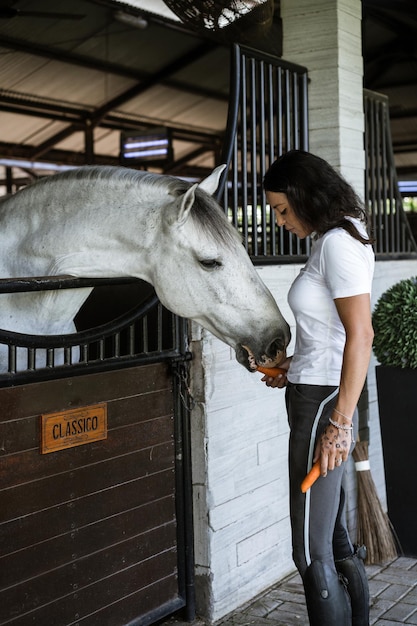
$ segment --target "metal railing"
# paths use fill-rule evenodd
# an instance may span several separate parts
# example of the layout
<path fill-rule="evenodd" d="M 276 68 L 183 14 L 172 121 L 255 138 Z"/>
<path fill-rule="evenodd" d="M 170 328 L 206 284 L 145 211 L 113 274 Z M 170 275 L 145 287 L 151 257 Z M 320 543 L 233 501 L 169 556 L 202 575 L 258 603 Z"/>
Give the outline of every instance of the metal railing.
<path fill-rule="evenodd" d="M 373 234 L 375 238 L 375 251 L 378 259 L 386 258 L 390 259 L 406 255 L 412 255 L 417 253 L 417 246 L 413 236 L 404 211 L 396 173 L 390 127 L 388 97 L 368 90 L 364 90 L 366 171 L 365 172 L 365 198 L 370 215 Z"/>
<path fill-rule="evenodd" d="M 92 372 L 167 360 L 184 360 L 186 349 L 186 321 L 170 312 L 161 305 L 157 296 L 153 293 L 137 304 L 133 305 L 121 315 L 106 323 L 65 335 L 32 335 L 0 329 L 0 344 L 7 346 L 8 356 L 8 371 L 0 374 L 0 387 L 17 381 L 43 380 L 82 373 L 86 371 Z M 32 277 L 0 280 L 0 293 L 37 291 L 91 287 L 97 288 L 110 287 L 116 290 L 118 285 L 133 285 L 139 281 L 132 278 L 90 279 L 62 276 L 58 277 Z"/>
<path fill-rule="evenodd" d="M 304 261 L 310 252 L 310 238 L 301 241 L 283 229 L 278 228 L 262 191 L 262 180 L 269 165 L 281 154 L 293 148 L 308 150 L 308 124 L 307 69 L 236 44 L 233 49 L 228 123 L 222 161 L 228 164 L 219 188 L 218 198 L 232 222 L 242 234 L 246 249 L 256 264 L 295 262 Z M 417 247 L 404 211 L 396 174 L 390 129 L 388 97 L 364 89 L 365 130 L 364 141 L 366 163 L 365 178 L 365 201 L 370 215 L 377 259 L 390 259 L 413 255 L 417 252 Z"/>
<path fill-rule="evenodd" d="M 283 153 L 291 149 L 308 149 L 308 121 L 307 72 L 305 68 L 249 48 L 235 45 L 232 54 L 229 114 L 222 161 L 230 165 L 219 188 L 218 198 L 232 222 L 242 234 L 246 249 L 256 263 L 276 262 L 279 255 L 281 263 L 285 258 L 294 262 L 297 256 L 305 257 L 310 251 L 310 239 L 302 241 L 276 225 L 273 213 L 267 205 L 262 188 L 262 180 L 270 164 Z"/>

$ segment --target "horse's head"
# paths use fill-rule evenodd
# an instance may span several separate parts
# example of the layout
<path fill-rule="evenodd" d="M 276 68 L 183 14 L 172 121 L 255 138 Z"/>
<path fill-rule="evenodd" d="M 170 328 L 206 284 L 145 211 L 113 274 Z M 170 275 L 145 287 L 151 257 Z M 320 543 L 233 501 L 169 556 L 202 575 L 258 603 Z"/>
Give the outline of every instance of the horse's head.
<path fill-rule="evenodd" d="M 179 181 L 175 193 L 177 197 L 166 205 L 163 215 L 162 233 L 155 245 L 159 247 L 155 252 L 159 262 L 153 264 L 154 269 L 153 284 L 162 303 L 171 310 L 181 316 L 198 322 L 220 339 L 235 349 L 237 360 L 249 369 L 254 369 L 253 357 L 257 364 L 277 365 L 286 357 L 286 348 L 290 339 L 290 329 L 280 312 L 274 298 L 260 278 L 243 246 L 239 235 L 211 195 L 216 190 L 223 165 L 198 185 L 189 186 Z"/>

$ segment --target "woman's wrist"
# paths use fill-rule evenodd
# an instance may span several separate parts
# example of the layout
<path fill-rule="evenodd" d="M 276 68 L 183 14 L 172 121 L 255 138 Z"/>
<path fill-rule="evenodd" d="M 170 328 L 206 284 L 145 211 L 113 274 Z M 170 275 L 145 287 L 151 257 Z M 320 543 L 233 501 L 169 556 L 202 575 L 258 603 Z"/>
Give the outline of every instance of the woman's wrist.
<path fill-rule="evenodd" d="M 349 431 L 353 432 L 353 427 L 351 422 L 347 423 L 348 422 L 343 422 L 343 423 L 336 421 L 331 418 L 329 418 L 329 423 L 340 431 L 341 430 L 348 432 Z"/>
<path fill-rule="evenodd" d="M 352 417 L 336 408 L 333 408 L 333 412 L 332 416 L 334 419 L 330 418 L 329 421 L 332 425 L 340 430 L 351 431 L 353 430 L 352 425 Z"/>
<path fill-rule="evenodd" d="M 344 418 L 345 421 L 348 422 L 348 425 L 351 425 L 353 417 L 342 412 L 338 409 L 337 408 L 333 408 L 333 412 L 335 412 L 340 419 L 340 417 Z M 339 418 L 338 420 L 335 421 L 339 421 Z"/>

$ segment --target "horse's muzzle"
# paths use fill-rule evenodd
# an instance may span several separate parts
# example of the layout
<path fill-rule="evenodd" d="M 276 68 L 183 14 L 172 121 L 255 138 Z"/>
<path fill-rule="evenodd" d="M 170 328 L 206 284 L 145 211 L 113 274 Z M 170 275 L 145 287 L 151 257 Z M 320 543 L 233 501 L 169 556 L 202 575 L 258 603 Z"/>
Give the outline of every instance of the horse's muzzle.
<path fill-rule="evenodd" d="M 237 345 L 236 350 L 236 360 L 251 372 L 256 371 L 257 366 L 261 365 L 267 367 L 278 367 L 286 358 L 286 348 L 291 338 L 289 330 L 287 335 L 282 334 L 265 347 L 256 346 L 254 342 L 249 340 Z"/>

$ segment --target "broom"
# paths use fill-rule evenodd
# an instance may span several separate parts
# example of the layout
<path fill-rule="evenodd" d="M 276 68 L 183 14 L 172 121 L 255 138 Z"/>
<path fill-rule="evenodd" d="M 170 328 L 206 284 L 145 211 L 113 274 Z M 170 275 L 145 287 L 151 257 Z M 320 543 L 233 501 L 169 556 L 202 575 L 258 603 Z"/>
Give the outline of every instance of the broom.
<path fill-rule="evenodd" d="M 358 493 L 358 504 L 357 539 L 358 545 L 365 545 L 367 550 L 365 564 L 379 564 L 391 561 L 398 556 L 397 549 L 392 526 L 387 514 L 383 510 L 379 500 L 375 484 L 371 475 L 368 452 L 368 442 L 358 440 L 352 452 L 357 473 Z"/>

